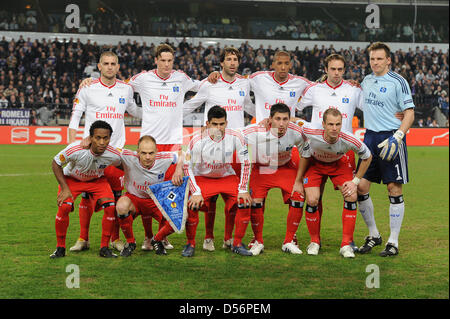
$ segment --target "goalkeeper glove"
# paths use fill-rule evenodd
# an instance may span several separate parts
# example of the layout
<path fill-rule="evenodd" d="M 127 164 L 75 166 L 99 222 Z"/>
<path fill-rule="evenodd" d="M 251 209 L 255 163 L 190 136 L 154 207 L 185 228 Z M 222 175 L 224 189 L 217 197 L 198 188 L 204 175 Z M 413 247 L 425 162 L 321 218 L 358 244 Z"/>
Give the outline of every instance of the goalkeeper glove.
<path fill-rule="evenodd" d="M 399 151 L 399 148 L 403 142 L 404 133 L 402 131 L 398 130 L 392 136 L 386 139 L 378 145 L 378 148 L 382 148 L 379 155 L 382 160 L 390 161 L 394 160 L 397 156 Z"/>

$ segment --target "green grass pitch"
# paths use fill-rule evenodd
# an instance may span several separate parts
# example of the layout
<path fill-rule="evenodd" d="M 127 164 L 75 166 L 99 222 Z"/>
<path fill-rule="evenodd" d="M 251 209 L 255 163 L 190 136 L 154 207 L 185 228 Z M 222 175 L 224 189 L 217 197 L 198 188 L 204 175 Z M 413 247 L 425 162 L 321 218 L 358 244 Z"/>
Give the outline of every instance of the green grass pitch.
<path fill-rule="evenodd" d="M 400 237 L 400 255 L 389 258 L 378 257 L 379 247 L 374 248 L 372 254 L 356 256 L 352 261 L 340 257 L 342 199 L 328 181 L 324 198 L 324 215 L 322 225 L 323 246 L 319 256 L 289 255 L 281 251 L 288 208 L 282 203 L 280 190 L 271 190 L 267 202 L 264 231 L 266 249 L 263 255 L 245 258 L 221 249 L 224 220 L 222 199 L 218 201 L 215 235 L 216 252 L 210 253 L 201 250 L 204 233 L 204 221 L 201 213 L 197 236 L 198 247 L 194 258 L 182 258 L 180 254 L 185 241 L 185 234 L 174 234 L 169 238 L 176 248 L 165 256 L 158 256 L 152 253 L 139 250 L 144 236 L 140 218 L 135 221 L 134 226 L 138 247 L 130 258 L 104 259 L 98 256 L 102 212 L 94 214 L 91 225 L 91 249 L 77 254 L 68 252 L 66 257 L 56 260 L 48 258 L 56 246 L 54 223 L 56 211 L 57 182 L 51 171 L 51 159 L 64 146 L 1 145 L 0 151 L 0 298 L 216 298 L 285 299 L 358 298 L 449 298 L 449 148 L 431 147 L 409 147 L 409 165 L 411 181 L 404 189 L 406 210 Z M 385 186 L 374 184 L 370 192 L 374 202 L 377 225 L 385 241 L 389 236 L 388 203 Z M 71 214 L 67 242 L 69 248 L 79 235 L 78 208 Z M 68 264 L 79 266 L 80 287 L 69 289 L 65 281 L 72 272 L 66 272 Z M 366 288 L 366 279 L 373 272 L 366 272 L 367 266 L 375 264 L 379 270 L 379 288 Z M 365 223 L 358 212 L 355 236 L 356 245 L 360 245 L 367 233 Z M 298 233 L 300 248 L 305 252 L 309 236 L 303 217 Z M 252 236 L 250 226 L 243 241 L 248 242 Z"/>

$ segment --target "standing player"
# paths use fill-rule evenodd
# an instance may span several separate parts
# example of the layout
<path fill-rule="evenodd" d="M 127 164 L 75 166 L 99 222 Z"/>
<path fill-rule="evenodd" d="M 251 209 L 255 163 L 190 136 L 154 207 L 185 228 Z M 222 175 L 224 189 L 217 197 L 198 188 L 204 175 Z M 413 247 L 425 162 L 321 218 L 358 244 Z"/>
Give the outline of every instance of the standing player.
<path fill-rule="evenodd" d="M 327 109 L 332 108 L 339 110 L 342 116 L 342 129 L 347 132 L 352 132 L 352 121 L 356 108 L 362 109 L 362 92 L 361 88 L 347 81 L 343 80 L 346 65 L 344 57 L 338 54 L 331 54 L 324 60 L 325 70 L 327 78 L 324 82 L 315 82 L 305 89 L 303 96 L 300 102 L 299 109 L 302 110 L 308 106 L 312 106 L 312 110 L 311 123 L 321 125 L 323 121 L 323 114 Z M 319 231 L 320 229 L 320 223 L 322 216 L 322 196 L 325 184 L 325 180 L 321 187 L 320 198 L 318 203 L 319 219 Z M 356 170 L 355 157 L 354 153 L 351 149 L 345 156 L 350 160 L 353 170 Z M 310 218 L 306 218 L 306 222 L 309 222 Z"/>
<path fill-rule="evenodd" d="M 350 258 L 355 257 L 353 248 L 351 246 L 356 219 L 357 185 L 371 163 L 371 153 L 365 144 L 360 142 L 352 133 L 341 130 L 343 120 L 341 112 L 333 107 L 324 111 L 322 125 L 306 122 L 302 127 L 302 132 L 308 139 L 310 155 L 304 154 L 300 162 L 309 160 L 310 164 L 305 173 L 306 164 L 299 165 L 296 180 L 293 191 L 301 192 L 305 189 L 307 205 L 305 218 L 310 220 L 307 224 L 311 238 L 311 242 L 307 248 L 307 253 L 311 255 L 317 255 L 320 248 L 320 236 L 319 232 L 320 218 L 317 208 L 321 194 L 321 185 L 329 176 L 335 188 L 340 190 L 344 199 L 344 205 L 342 214 L 343 232 L 340 253 L 343 257 Z M 345 155 L 350 149 L 358 153 L 361 163 L 355 177 L 353 177 L 353 167 Z"/>
<path fill-rule="evenodd" d="M 205 103 L 205 117 L 204 121 L 207 122 L 207 113 L 211 107 L 218 105 L 225 109 L 227 113 L 227 128 L 240 129 L 245 126 L 244 115 L 244 110 L 249 114 L 254 115 L 254 105 L 251 100 L 249 80 L 237 74 L 241 56 L 240 52 L 236 49 L 232 47 L 227 47 L 223 51 L 220 57 L 220 62 L 222 69 L 220 76 L 217 82 L 213 84 L 205 79 L 200 86 L 198 93 L 191 99 L 184 104 L 183 113 L 188 114 Z M 205 225 L 206 231 L 203 245 L 203 249 L 210 251 L 214 251 L 214 226 L 217 197 L 212 197 L 207 205 L 204 205 L 210 209 L 205 214 Z M 235 220 L 235 212 L 226 215 L 225 228 L 233 227 Z M 231 248 L 232 242 L 225 243 L 226 248 Z M 238 172 L 239 164 L 236 164 L 233 168 Z"/>
<path fill-rule="evenodd" d="M 274 56 L 272 64 L 273 71 L 262 71 L 254 73 L 249 76 L 250 84 L 252 90 L 255 96 L 256 122 L 258 123 L 269 117 L 271 106 L 278 103 L 282 103 L 288 106 L 290 110 L 290 116 L 295 118 L 295 112 L 298 107 L 298 102 L 304 91 L 311 83 L 309 80 L 303 77 L 290 74 L 289 71 L 292 67 L 292 62 L 289 52 L 283 51 L 277 51 Z"/>
<path fill-rule="evenodd" d="M 69 127 L 69 144 L 74 143 L 76 139 L 76 132 L 79 126 L 81 116 L 85 113 L 84 139 L 89 136 L 89 129 L 92 123 L 97 120 L 103 120 L 111 125 L 113 129 L 113 133 L 110 141 L 110 145 L 117 148 L 123 148 L 125 141 L 125 127 L 124 122 L 125 110 L 135 117 L 142 118 L 142 109 L 135 104 L 132 87 L 124 82 L 117 79 L 116 76 L 120 67 L 117 55 L 113 52 L 108 51 L 101 53 L 98 65 L 101 75 L 99 79 L 93 81 L 91 85 L 87 87 L 80 88 L 74 100 L 74 105 Z M 89 199 L 89 194 L 82 194 L 82 198 L 79 206 L 80 230 L 80 236 L 74 246 L 70 248 L 70 251 L 81 251 L 89 248 L 89 227 L 95 204 L 92 199 Z M 109 166 L 105 170 L 104 174 L 110 185 L 113 190 L 115 201 L 120 197 L 123 189 L 123 171 L 113 166 Z M 118 222 L 116 222 L 115 230 L 112 238 L 112 246 L 120 251 L 123 249 L 123 244 L 119 239 L 119 233 Z"/>
<path fill-rule="evenodd" d="M 390 204 L 389 212 L 391 233 L 385 248 L 380 254 L 381 257 L 398 255 L 398 238 L 404 215 L 404 203 L 402 185 L 408 183 L 409 179 L 407 161 L 406 133 L 414 121 L 414 105 L 408 82 L 400 75 L 390 70 L 391 59 L 390 54 L 390 49 L 385 43 L 375 42 L 368 49 L 371 69 L 373 73 L 365 77 L 362 83 L 364 98 L 364 121 L 366 130 L 364 141 L 372 153 L 374 158 L 369 168 L 358 186 L 358 200 L 361 214 L 369 230 L 369 234 L 366 238 L 364 245 L 359 249 L 359 253 L 369 253 L 374 246 L 382 245 L 382 239 L 375 222 L 373 204 L 369 195 L 370 187 L 372 182 L 378 183 L 382 182 L 387 185 Z M 395 112 L 403 112 L 404 117 L 401 121 L 395 117 Z"/>
<path fill-rule="evenodd" d="M 113 147 L 108 145 L 113 131 L 110 125 L 103 121 L 95 121 L 90 127 L 90 149 L 85 149 L 76 143 L 72 143 L 54 157 L 52 164 L 53 171 L 59 184 L 59 190 L 57 200 L 59 208 L 56 216 L 55 225 L 57 240 L 57 247 L 54 253 L 49 257 L 56 258 L 65 257 L 65 243 L 66 235 L 69 224 L 69 214 L 73 209 L 74 202 L 77 196 L 83 192 L 87 192 L 91 193 L 95 202 L 104 208 L 104 214 L 102 222 L 102 232 L 100 254 L 101 257 L 118 257 L 112 253 L 108 246 L 115 219 L 115 211 L 114 196 L 110 186 L 103 174 L 105 168 L 109 165 L 120 165 L 121 161 L 119 151 Z M 63 169 L 62 165 L 66 165 Z"/>
<path fill-rule="evenodd" d="M 238 131 L 226 128 L 227 124 L 227 112 L 221 106 L 213 106 L 208 112 L 207 129 L 192 138 L 188 147 L 186 155 L 185 175 L 189 176 L 191 196 L 188 203 L 188 218 L 186 224 L 187 243 L 181 255 L 185 257 L 193 257 L 195 250 L 195 241 L 196 231 L 199 219 L 198 211 L 205 203 L 209 203 L 209 198 L 221 194 L 225 202 L 226 214 L 230 213 L 234 206 L 238 205 L 237 211 L 246 210 L 245 216 L 249 214 L 248 210 L 251 203 L 251 198 L 248 191 L 248 185 L 251 167 L 248 155 L 248 151 L 242 134 Z M 235 151 L 241 163 L 241 174 L 239 179 L 232 167 L 232 159 Z M 232 247 L 232 251 L 238 254 L 249 256 L 253 255 L 241 244 Z M 224 243 L 231 240 L 233 229 L 232 225 L 225 230 Z"/>
<path fill-rule="evenodd" d="M 225 109 L 227 113 L 227 127 L 233 129 L 245 127 L 244 114 L 244 110 L 253 116 L 255 107 L 250 98 L 250 87 L 248 79 L 236 73 L 238 69 L 241 57 L 240 52 L 236 49 L 232 47 L 226 47 L 223 51 L 220 57 L 220 63 L 222 70 L 217 82 L 213 84 L 206 79 L 202 81 L 197 94 L 191 99 L 185 102 L 183 110 L 183 115 L 188 114 L 205 103 L 204 118 L 204 124 L 207 120 L 207 113 L 211 107 L 218 105 Z"/>
<path fill-rule="evenodd" d="M 126 237 L 128 245 L 121 251 L 121 256 L 130 256 L 136 245 L 132 227 L 133 220 L 138 214 L 149 215 L 156 219 L 162 226 L 152 240 L 152 244 L 156 253 L 165 256 L 166 252 L 162 240 L 172 233 L 173 229 L 170 224 L 166 221 L 156 205 L 147 192 L 148 186 L 163 181 L 165 173 L 171 165 L 177 164 L 177 167 L 172 177 L 172 183 L 178 186 L 182 184 L 183 180 L 183 160 L 174 152 L 157 152 L 156 141 L 150 136 L 143 136 L 139 139 L 137 152 L 130 151 L 125 149 L 121 152 L 121 156 L 125 174 L 125 180 L 127 192 L 117 201 L 117 212 L 121 228 Z"/>
<path fill-rule="evenodd" d="M 292 160 L 292 150 L 294 146 L 300 150 L 303 146 L 305 140 L 298 125 L 290 122 L 290 110 L 287 105 L 280 103 L 271 106 L 268 129 L 255 124 L 251 125 L 243 130 L 249 149 L 253 156 L 252 160 L 256 163 L 253 168 L 250 184 L 253 201 L 251 212 L 252 227 L 255 235 L 255 241 L 250 250 L 253 255 L 259 255 L 264 249 L 263 239 L 264 201 L 269 190 L 273 188 L 281 188 L 284 202 L 289 204 L 289 212 L 287 218 L 287 227 L 285 239 L 281 247 L 284 252 L 295 254 L 302 254 L 301 250 L 295 244 L 294 237 L 301 219 L 303 211 L 304 197 L 300 194 L 292 192 L 298 165 Z"/>

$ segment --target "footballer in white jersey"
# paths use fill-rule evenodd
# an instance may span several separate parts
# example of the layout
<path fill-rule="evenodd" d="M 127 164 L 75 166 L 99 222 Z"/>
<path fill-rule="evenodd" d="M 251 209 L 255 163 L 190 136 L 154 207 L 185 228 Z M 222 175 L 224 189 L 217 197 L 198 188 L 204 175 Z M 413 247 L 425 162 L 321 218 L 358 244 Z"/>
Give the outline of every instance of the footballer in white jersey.
<path fill-rule="evenodd" d="M 153 238 L 149 238 L 156 254 L 165 255 L 166 251 L 163 242 L 164 238 L 174 232 L 172 226 L 164 218 L 156 203 L 150 197 L 148 193 L 148 186 L 164 181 L 164 177 L 170 165 L 177 163 L 177 172 L 172 176 L 172 183 L 177 186 L 181 186 L 183 179 L 182 160 L 178 162 L 179 158 L 176 153 L 168 152 L 157 152 L 156 142 L 152 136 L 143 136 L 139 139 L 138 146 L 138 151 L 134 152 L 126 149 L 121 152 L 121 156 L 125 174 L 125 181 L 127 192 L 117 200 L 117 211 L 120 226 L 127 240 L 128 246 L 122 250 L 121 256 L 128 257 L 136 247 L 132 226 L 134 218 L 138 215 L 144 216 L 148 219 L 155 218 L 160 224 L 159 231 Z"/>
<path fill-rule="evenodd" d="M 67 231 L 69 223 L 69 214 L 73 209 L 74 202 L 79 194 L 86 192 L 91 193 L 94 201 L 103 207 L 104 213 L 102 224 L 101 248 L 99 253 L 101 257 L 116 257 L 108 247 L 115 220 L 115 213 L 114 196 L 110 187 L 105 177 L 103 177 L 104 169 L 109 165 L 119 165 L 121 162 L 119 151 L 108 144 L 112 134 L 112 129 L 110 125 L 104 121 L 99 120 L 94 122 L 90 128 L 90 148 L 86 149 L 75 143 L 68 146 L 62 151 L 55 156 L 52 162 L 52 168 L 55 176 L 59 184 L 59 189 L 57 199 L 58 207 L 58 211 L 55 222 L 55 226 L 57 241 L 57 248 L 50 258 L 59 258 L 65 256 L 65 244 Z"/>
<path fill-rule="evenodd" d="M 232 129 L 227 129 L 227 113 L 221 106 L 213 106 L 208 112 L 207 127 L 205 131 L 194 136 L 189 144 L 186 154 L 185 175 L 189 176 L 191 196 L 188 203 L 188 216 L 186 227 L 187 244 L 181 255 L 185 257 L 192 257 L 195 249 L 195 238 L 198 221 L 198 209 L 207 212 L 210 198 L 221 194 L 225 202 L 225 217 L 233 221 L 225 224 L 224 247 L 231 247 L 234 220 L 239 211 L 245 208 L 249 216 L 249 208 L 252 201 L 248 191 L 248 186 L 251 168 L 251 164 L 248 157 L 248 152 L 244 138 L 240 132 Z M 241 162 L 241 175 L 238 179 L 232 166 L 234 151 Z M 240 244 L 235 252 L 241 254 L 252 255 Z M 239 207 L 240 203 L 244 206 Z"/>
<path fill-rule="evenodd" d="M 183 120 L 183 106 L 185 94 L 189 91 L 196 91 L 200 82 L 192 79 L 182 71 L 176 71 L 172 70 L 166 78 L 162 78 L 158 73 L 158 69 L 154 69 L 149 71 L 144 71 L 132 77 L 128 83 L 133 87 L 134 91 L 139 93 L 141 97 L 143 112 L 141 136 L 150 135 L 154 137 L 158 144 L 182 144 L 183 138 L 182 134 Z"/>
<path fill-rule="evenodd" d="M 227 113 L 227 128 L 241 128 L 245 126 L 244 111 L 253 116 L 256 115 L 254 111 L 255 107 L 250 97 L 250 87 L 248 79 L 237 74 L 241 56 L 240 52 L 236 49 L 232 47 L 227 47 L 222 52 L 220 58 L 220 63 L 222 70 L 216 83 L 212 84 L 207 79 L 203 80 L 198 92 L 193 98 L 185 103 L 184 110 L 185 114 L 191 112 L 198 107 L 205 103 L 204 118 L 204 124 L 207 120 L 207 116 L 209 109 L 213 106 L 218 105 L 225 109 Z"/>
<path fill-rule="evenodd" d="M 295 145 L 300 150 L 301 150 L 305 141 L 300 126 L 291 122 L 289 123 L 285 132 L 281 137 L 276 134 L 277 130 L 269 126 L 268 128 L 255 124 L 247 126 L 243 129 L 243 133 L 246 139 L 248 146 L 252 151 L 252 161 L 260 165 L 276 167 L 285 165 L 292 159 L 292 150 Z"/>
<path fill-rule="evenodd" d="M 156 154 L 154 163 L 148 168 L 143 166 L 140 161 L 138 153 L 130 150 L 125 149 L 121 151 L 121 156 L 125 173 L 125 186 L 128 192 L 140 198 L 151 198 L 147 192 L 148 186 L 158 183 L 163 182 L 165 174 L 170 165 L 178 163 L 178 155 L 174 152 L 159 152 Z"/>
<path fill-rule="evenodd" d="M 329 163 L 340 160 L 349 150 L 353 150 L 362 159 L 366 159 L 370 157 L 371 153 L 367 146 L 350 132 L 341 130 L 335 142 L 331 144 L 324 139 L 324 133 L 325 131 L 322 125 L 314 123 L 305 122 L 302 128 L 303 135 L 307 137 L 310 148 L 310 155 L 319 161 Z"/>
<path fill-rule="evenodd" d="M 305 89 L 304 93 L 299 105 L 299 110 L 303 110 L 306 106 L 312 106 L 312 112 L 311 123 L 316 123 L 321 125 L 324 112 L 329 108 L 336 108 L 342 113 L 342 127 L 344 131 L 352 132 L 352 121 L 356 108 L 362 110 L 363 104 L 363 97 L 361 88 L 354 85 L 347 81 L 342 80 L 338 85 L 334 86 L 327 81 L 321 82 L 313 83 Z"/>
<path fill-rule="evenodd" d="M 83 138 L 89 136 L 89 129 L 92 123 L 97 120 L 103 120 L 109 123 L 113 129 L 113 134 L 111 138 L 110 145 L 121 149 L 125 144 L 125 125 L 124 123 L 125 111 L 134 117 L 142 118 L 142 109 L 136 105 L 133 96 L 133 90 L 131 86 L 122 81 L 116 79 L 114 84 L 107 86 L 100 78 L 93 81 L 91 85 L 87 87 L 80 88 L 74 100 L 72 115 L 69 125 L 69 129 L 77 130 L 83 113 L 85 113 L 85 122 Z"/>
<path fill-rule="evenodd" d="M 250 88 L 248 79 L 238 75 L 235 76 L 234 80 L 230 82 L 224 79 L 221 75 L 217 83 L 213 84 L 207 81 L 206 79 L 202 81 L 197 94 L 191 99 L 184 104 L 183 113 L 188 114 L 200 106 L 205 102 L 204 119 L 203 124 L 205 124 L 207 120 L 207 113 L 212 106 L 219 105 L 227 111 L 228 128 L 241 128 L 245 126 L 244 111 L 254 116 L 254 109 L 255 107 L 250 98 Z"/>
<path fill-rule="evenodd" d="M 274 71 L 263 71 L 254 73 L 249 77 L 251 90 L 254 92 L 255 96 L 256 122 L 258 123 L 270 116 L 270 109 L 273 104 L 281 103 L 285 104 L 289 107 L 291 117 L 295 117 L 295 111 L 299 107 L 298 102 L 303 94 L 304 90 L 312 83 L 309 80 L 303 77 L 290 74 L 286 78 L 282 83 L 276 80 Z"/>
<path fill-rule="evenodd" d="M 65 176 L 68 176 L 76 179 L 80 181 L 89 181 L 103 176 L 105 168 L 110 165 L 119 166 L 121 162 L 119 150 L 112 146 L 108 145 L 103 153 L 99 155 L 94 154 L 91 149 L 86 149 L 80 146 L 78 141 L 69 145 L 54 157 L 54 161 L 60 166 L 66 165 L 63 170 Z"/>
<path fill-rule="evenodd" d="M 236 151 L 238 158 L 244 167 L 241 171 L 240 182 L 238 188 L 239 193 L 244 193 L 248 192 L 248 187 L 250 172 L 250 162 L 248 156 L 248 151 L 242 134 L 238 131 L 231 129 L 225 129 L 225 135 L 218 139 L 211 137 L 211 130 L 207 129 L 203 133 L 199 133 L 193 137 L 186 152 L 186 157 L 185 174 L 190 177 L 190 188 L 193 195 L 201 195 L 202 191 L 196 182 L 195 177 L 200 176 L 212 178 L 220 178 L 237 174 L 232 167 L 233 157 L 233 153 Z"/>
<path fill-rule="evenodd" d="M 284 202 L 289 205 L 286 236 L 282 246 L 283 251 L 294 254 L 302 254 L 301 250 L 293 243 L 295 234 L 302 215 L 302 210 L 304 199 L 301 194 L 292 192 L 298 163 L 294 159 L 292 155 L 293 149 L 297 152 L 302 149 L 305 140 L 299 125 L 290 122 L 290 109 L 286 104 L 278 103 L 271 106 L 268 128 L 252 125 L 243 130 L 249 150 L 252 155 L 252 161 L 257 162 L 253 165 L 250 187 L 253 201 L 251 217 L 252 227 L 255 237 L 250 250 L 254 255 L 260 254 L 264 248 L 263 240 L 264 202 L 270 189 L 275 188 L 281 189 Z"/>
<path fill-rule="evenodd" d="M 324 112 L 322 125 L 305 123 L 302 127 L 303 134 L 308 138 L 308 144 L 304 147 L 309 150 L 310 156 L 305 152 L 302 156 L 293 190 L 301 193 L 305 192 L 307 202 L 305 218 L 311 238 L 311 242 L 307 249 L 308 254 L 317 255 L 321 246 L 320 231 L 320 221 L 321 217 L 318 208 L 321 195 L 321 186 L 329 176 L 335 188 L 340 190 L 344 199 L 344 205 L 342 214 L 343 232 L 340 253 L 345 258 L 355 258 L 354 250 L 352 246 L 356 215 L 357 185 L 369 166 L 372 158 L 371 153 L 365 144 L 361 142 L 351 133 L 342 131 L 342 116 L 338 109 L 330 108 Z M 361 163 L 354 178 L 352 166 L 345 154 L 350 150 L 356 151 L 361 159 Z"/>

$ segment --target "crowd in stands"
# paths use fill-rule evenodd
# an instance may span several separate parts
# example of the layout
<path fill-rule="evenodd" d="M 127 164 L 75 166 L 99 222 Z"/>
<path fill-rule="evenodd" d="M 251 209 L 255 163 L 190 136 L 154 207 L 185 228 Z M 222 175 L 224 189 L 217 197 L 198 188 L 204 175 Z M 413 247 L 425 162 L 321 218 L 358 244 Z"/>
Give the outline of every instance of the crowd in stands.
<path fill-rule="evenodd" d="M 265 21 L 252 21 L 252 37 L 275 39 L 306 40 L 315 40 L 324 41 L 328 40 L 341 41 L 346 41 L 373 42 L 377 39 L 384 39 L 388 42 L 402 42 L 435 43 L 440 43 L 448 40 L 448 25 L 442 24 L 437 27 L 430 23 L 426 24 L 417 24 L 414 29 L 410 24 L 383 24 L 377 29 L 368 29 L 362 24 L 355 21 L 350 21 L 346 24 L 342 23 L 338 24 L 331 20 L 326 22 L 319 19 L 311 19 L 313 20 L 293 21 L 286 23 L 286 21 L 275 22 Z"/>
<path fill-rule="evenodd" d="M 105 50 L 113 50 L 119 57 L 121 66 L 118 77 L 124 80 L 142 71 L 155 68 L 154 59 L 154 49 L 157 44 L 139 43 L 128 40 L 124 43 L 100 46 L 89 41 L 82 43 L 78 40 L 66 39 L 31 41 L 22 37 L 8 42 L 4 36 L 0 41 L 0 107 L 17 108 L 31 108 L 36 110 L 45 105 L 69 118 L 73 99 L 83 78 L 99 76 L 96 66 L 99 53 Z M 400 74 L 409 82 L 416 107 L 417 124 L 421 118 L 425 127 L 428 116 L 433 118 L 437 109 L 448 119 L 449 108 L 448 53 L 426 46 L 407 51 L 399 50 L 393 53 L 392 69 Z M 323 59 L 332 52 L 341 53 L 348 61 L 345 78 L 362 81 L 365 75 L 371 72 L 365 48 L 353 47 L 343 50 L 335 50 L 332 45 L 325 47 L 316 46 L 303 49 L 297 48 L 291 51 L 293 64 L 291 73 L 303 76 L 313 81 L 317 80 L 323 73 Z M 205 78 L 213 71 L 220 69 L 219 55 L 222 49 L 221 44 L 205 46 L 200 43 L 194 46 L 184 40 L 179 43 L 170 43 L 175 49 L 175 58 L 174 69 L 181 69 L 192 78 L 200 80 Z M 261 47 L 253 47 L 244 41 L 239 48 L 242 55 L 239 72 L 244 75 L 263 70 L 269 70 L 276 50 L 286 48 Z"/>
<path fill-rule="evenodd" d="M 358 17 L 361 21 L 357 20 L 339 21 L 335 19 L 325 19 L 312 16 L 308 19 L 297 20 L 283 17 L 278 20 L 255 18 L 244 18 L 237 16 L 213 16 L 209 15 L 199 16 L 174 16 L 167 15 L 146 17 L 139 19 L 136 10 L 131 8 L 126 13 L 119 10 L 107 10 L 103 8 L 84 14 L 80 19 L 80 28 L 68 29 L 65 24 L 65 16 L 63 12 L 57 14 L 49 12 L 44 17 L 37 14 L 37 10 L 30 10 L 19 12 L 0 11 L 0 30 L 25 31 L 85 33 L 100 34 L 193 37 L 209 37 L 256 38 L 304 40 L 351 41 L 372 42 L 376 39 L 383 39 L 387 42 L 448 43 L 448 21 L 437 20 L 425 23 L 419 22 L 412 26 L 408 21 L 404 23 L 384 21 L 378 29 L 368 29 L 363 22 L 364 17 Z"/>

